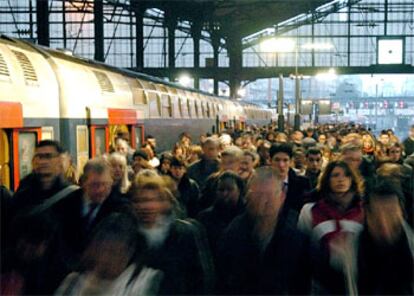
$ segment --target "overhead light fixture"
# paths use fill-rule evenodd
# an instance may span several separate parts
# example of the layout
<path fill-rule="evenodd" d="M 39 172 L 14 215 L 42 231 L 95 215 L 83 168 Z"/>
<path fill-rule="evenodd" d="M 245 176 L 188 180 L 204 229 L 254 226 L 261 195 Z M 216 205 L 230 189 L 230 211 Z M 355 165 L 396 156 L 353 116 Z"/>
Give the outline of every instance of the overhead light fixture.
<path fill-rule="evenodd" d="M 189 87 L 192 81 L 191 77 L 185 74 L 182 74 L 178 79 L 178 83 L 182 85 L 182 86 Z"/>
<path fill-rule="evenodd" d="M 295 50 L 296 44 L 294 40 L 287 38 L 270 38 L 266 39 L 260 43 L 260 47 L 262 52 L 292 52 Z"/>
<path fill-rule="evenodd" d="M 327 72 L 321 73 L 316 74 L 316 79 L 321 80 L 327 81 L 336 79 L 337 77 L 337 76 L 336 72 L 334 68 L 330 68 Z"/>

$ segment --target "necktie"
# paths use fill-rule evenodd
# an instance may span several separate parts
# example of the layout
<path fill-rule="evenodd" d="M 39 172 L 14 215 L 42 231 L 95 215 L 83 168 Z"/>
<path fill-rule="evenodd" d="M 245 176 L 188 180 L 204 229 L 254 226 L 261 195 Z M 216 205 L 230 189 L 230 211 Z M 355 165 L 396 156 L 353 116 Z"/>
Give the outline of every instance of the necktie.
<path fill-rule="evenodd" d="M 89 203 L 89 208 L 87 213 L 84 217 L 84 223 L 87 230 L 89 230 L 90 227 L 92 223 L 93 219 L 93 214 L 98 205 L 97 203 L 91 203 L 90 205 Z"/>
<path fill-rule="evenodd" d="M 283 182 L 282 187 L 281 199 L 282 203 L 283 204 L 286 198 L 288 189 L 288 184 L 287 182 Z"/>

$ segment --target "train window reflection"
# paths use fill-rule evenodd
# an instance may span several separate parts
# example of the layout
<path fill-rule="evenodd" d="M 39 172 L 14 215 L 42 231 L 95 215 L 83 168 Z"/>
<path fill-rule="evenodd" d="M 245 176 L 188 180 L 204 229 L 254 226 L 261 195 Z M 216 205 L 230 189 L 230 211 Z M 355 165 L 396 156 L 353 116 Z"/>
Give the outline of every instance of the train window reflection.
<path fill-rule="evenodd" d="M 19 178 L 21 179 L 27 175 L 32 171 L 32 160 L 34 153 L 35 146 L 37 137 L 35 132 L 22 132 L 18 134 L 19 148 Z"/>

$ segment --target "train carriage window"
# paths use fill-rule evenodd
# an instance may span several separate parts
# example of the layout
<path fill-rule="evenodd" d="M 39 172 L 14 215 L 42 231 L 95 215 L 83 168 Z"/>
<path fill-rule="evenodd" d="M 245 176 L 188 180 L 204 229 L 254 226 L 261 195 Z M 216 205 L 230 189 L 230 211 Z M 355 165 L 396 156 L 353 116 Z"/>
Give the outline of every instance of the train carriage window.
<path fill-rule="evenodd" d="M 143 84 L 140 81 L 140 80 L 133 78 L 128 78 L 128 82 L 130 86 L 133 96 L 133 100 L 134 104 L 147 104 L 147 99 Z"/>
<path fill-rule="evenodd" d="M 156 92 L 150 91 L 149 93 L 148 91 L 149 109 L 149 116 L 152 118 L 160 117 L 161 111 L 161 106 L 160 99 Z"/>
<path fill-rule="evenodd" d="M 93 155 L 95 157 L 96 157 L 104 155 L 106 151 L 106 130 L 103 126 L 102 128 L 95 128 L 94 133 L 94 145 L 93 150 L 94 148 Z"/>
<path fill-rule="evenodd" d="M 180 115 L 181 118 L 184 118 L 185 117 L 183 113 L 183 99 L 181 98 L 176 99 L 178 100 L 178 111 Z"/>
<path fill-rule="evenodd" d="M 49 126 L 50 127 L 42 127 L 41 132 L 42 130 L 41 136 L 42 134 L 42 140 L 53 140 L 54 138 L 54 132 L 53 127 Z"/>
<path fill-rule="evenodd" d="M 144 140 L 143 135 L 144 137 L 144 126 L 142 125 L 138 125 L 134 127 L 135 129 L 135 147 L 140 148 Z"/>
<path fill-rule="evenodd" d="M 187 104 L 188 114 L 189 118 L 193 117 L 195 113 L 194 109 L 194 105 L 192 103 L 190 99 L 187 99 L 186 106 Z"/>
<path fill-rule="evenodd" d="M 37 140 L 37 136 L 36 132 L 20 132 L 18 135 L 18 139 L 19 171 L 19 178 L 20 180 L 30 173 L 32 170 L 32 161 Z"/>
<path fill-rule="evenodd" d="M 207 113 L 207 117 L 210 118 L 211 118 L 211 111 L 210 102 L 207 102 L 206 106 L 208 107 L 206 109 Z"/>
<path fill-rule="evenodd" d="M 195 113 L 195 117 L 199 117 L 197 118 L 203 117 L 201 116 L 201 112 L 200 108 L 201 109 L 200 103 L 197 99 L 195 100 L 194 101 Z"/>
<path fill-rule="evenodd" d="M 78 173 L 81 173 L 83 169 L 84 165 L 85 165 L 89 158 L 89 143 L 88 128 L 89 127 L 81 125 L 83 126 L 77 126 L 76 128 L 77 156 L 77 163 Z"/>
<path fill-rule="evenodd" d="M 172 112 L 171 99 L 169 95 L 168 97 L 168 94 L 163 93 L 161 94 L 162 104 L 162 116 L 165 117 L 172 117 Z"/>

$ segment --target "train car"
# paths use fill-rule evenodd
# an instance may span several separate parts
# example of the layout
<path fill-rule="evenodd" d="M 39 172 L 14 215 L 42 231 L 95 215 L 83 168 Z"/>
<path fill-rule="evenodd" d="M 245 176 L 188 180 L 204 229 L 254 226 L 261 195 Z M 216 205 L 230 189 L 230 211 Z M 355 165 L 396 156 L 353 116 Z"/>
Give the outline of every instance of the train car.
<path fill-rule="evenodd" d="M 88 159 L 110 151 L 116 138 L 121 136 L 129 140 L 132 148 L 140 147 L 144 139 L 144 134 L 151 134 L 159 140 L 161 150 L 170 149 L 181 132 L 186 131 L 195 137 L 206 132 L 217 132 L 230 127 L 243 129 L 248 124 L 264 125 L 270 122 L 272 113 L 250 104 L 242 103 L 187 88 L 150 76 L 125 70 L 93 61 L 73 56 L 64 52 L 43 47 L 21 40 L 0 36 L 0 178 L 6 187 L 16 189 L 20 180 L 31 171 L 31 164 L 35 143 L 43 139 L 58 139 L 72 156 L 76 166 L 80 171 Z"/>

